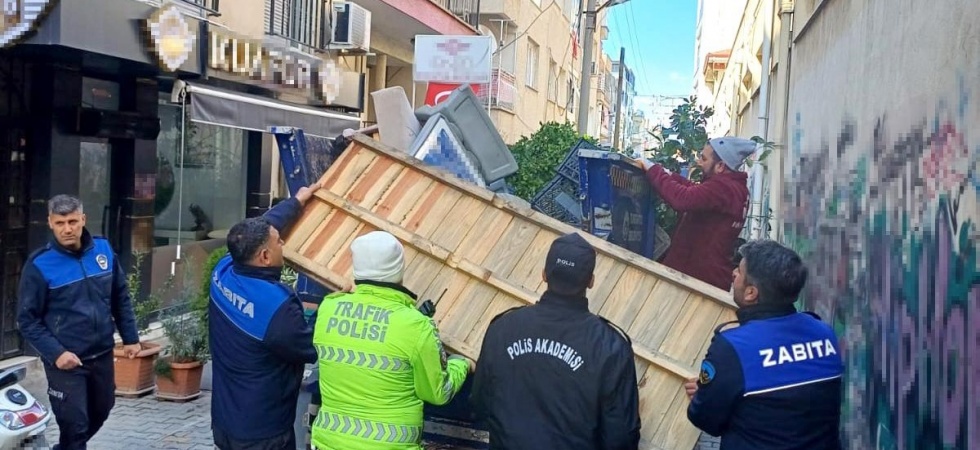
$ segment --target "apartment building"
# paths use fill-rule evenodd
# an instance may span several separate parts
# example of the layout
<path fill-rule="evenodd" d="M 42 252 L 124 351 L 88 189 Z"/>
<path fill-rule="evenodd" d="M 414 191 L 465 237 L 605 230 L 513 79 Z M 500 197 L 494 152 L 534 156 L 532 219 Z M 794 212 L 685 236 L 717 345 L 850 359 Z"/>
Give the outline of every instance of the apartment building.
<path fill-rule="evenodd" d="M 647 118 L 651 127 L 669 127 L 671 124 L 671 118 L 676 107 L 684 103 L 687 96 L 681 95 L 653 95 L 641 97 L 647 109 L 648 114 Z"/>
<path fill-rule="evenodd" d="M 739 19 L 745 9 L 747 0 L 698 0 L 694 54 L 695 58 L 694 94 L 699 100 L 699 105 L 710 106 L 714 95 L 717 74 L 724 70 L 739 24 Z"/>
<path fill-rule="evenodd" d="M 635 152 L 644 152 L 649 149 L 654 147 L 655 141 L 653 134 L 653 128 L 646 112 L 638 107 L 631 116 L 632 127 L 632 131 L 628 136 L 630 148 Z"/>
<path fill-rule="evenodd" d="M 506 143 L 510 144 L 536 131 L 544 121 L 575 122 L 577 113 L 579 77 L 582 51 L 578 33 L 579 2 L 572 0 L 480 0 L 480 29 L 493 35 L 498 44 L 493 63 L 493 79 L 490 91 L 491 116 Z M 604 32 L 605 14 L 603 10 L 598 17 L 597 36 Z M 589 123 L 599 123 L 597 113 Z M 593 92 L 592 99 L 598 98 Z"/>

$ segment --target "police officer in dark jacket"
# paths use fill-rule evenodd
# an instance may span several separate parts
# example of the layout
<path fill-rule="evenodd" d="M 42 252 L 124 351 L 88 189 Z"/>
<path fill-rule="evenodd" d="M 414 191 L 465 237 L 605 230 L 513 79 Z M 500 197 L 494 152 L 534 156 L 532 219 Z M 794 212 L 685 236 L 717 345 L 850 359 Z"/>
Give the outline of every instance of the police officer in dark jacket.
<path fill-rule="evenodd" d="M 687 383 L 686 388 L 692 399 L 688 409 L 688 418 L 696 426 L 714 436 L 721 436 L 721 450 L 794 450 L 835 450 L 841 448 L 838 431 L 840 419 L 842 362 L 838 341 L 832 329 L 812 313 L 798 313 L 793 306 L 807 279 L 807 269 L 795 252 L 772 241 L 751 241 L 740 248 L 741 261 L 734 271 L 734 299 L 738 307 L 738 327 L 721 331 L 727 324 L 719 326 L 703 361 L 699 377 Z"/>
<path fill-rule="evenodd" d="M 595 251 L 579 234 L 572 233 L 556 239 L 549 250 L 543 274 L 548 289 L 537 304 L 504 312 L 492 321 L 485 335 L 473 385 L 472 401 L 478 414 L 485 418 L 490 432 L 490 448 L 516 450 L 560 449 L 565 450 L 624 450 L 637 448 L 640 435 L 637 380 L 630 340 L 624 332 L 599 316 L 589 312 L 586 291 L 594 283 Z"/>
<path fill-rule="evenodd" d="M 114 346 L 113 330 L 118 329 L 122 339 L 126 356 L 132 359 L 141 349 L 134 315 L 124 272 L 108 241 L 100 237 L 93 237 L 85 228 L 86 219 L 81 201 L 65 194 L 51 198 L 48 205 L 48 223 L 54 238 L 44 247 L 30 255 L 21 275 L 19 294 L 18 323 L 25 340 L 37 350 L 43 362 L 48 383 L 51 406 L 60 429 L 59 446 L 61 450 L 85 449 L 89 440 L 101 428 L 114 404 L 114 366 L 112 350 Z"/>
<path fill-rule="evenodd" d="M 230 229 L 227 240 L 229 254 L 219 261 L 212 275 L 209 311 L 210 323 L 209 338 L 213 361 L 212 427 L 215 445 L 222 450 L 293 450 L 297 447 L 294 426 L 297 402 L 304 364 L 316 362 L 317 356 L 312 342 L 313 329 L 307 322 L 302 304 L 292 288 L 280 282 L 283 264 L 283 243 L 280 236 L 298 218 L 302 206 L 320 186 L 301 188 L 294 197 L 281 202 L 261 217 L 246 219 Z"/>

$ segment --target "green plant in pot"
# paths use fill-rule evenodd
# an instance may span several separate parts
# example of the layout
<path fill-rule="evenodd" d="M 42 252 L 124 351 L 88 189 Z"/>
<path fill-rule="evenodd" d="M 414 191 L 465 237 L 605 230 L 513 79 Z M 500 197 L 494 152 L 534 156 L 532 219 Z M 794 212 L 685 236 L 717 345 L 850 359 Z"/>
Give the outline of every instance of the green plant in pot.
<path fill-rule="evenodd" d="M 163 325 L 169 341 L 165 354 L 155 362 L 155 370 L 157 377 L 157 398 L 169 400 L 184 401 L 196 398 L 200 395 L 201 379 L 203 371 L 203 365 L 207 362 L 209 355 L 207 341 L 207 322 L 202 323 L 201 318 L 192 312 L 182 314 L 174 313 L 163 321 Z"/>
<path fill-rule="evenodd" d="M 147 253 L 133 252 L 134 261 L 132 270 L 127 276 L 127 284 L 130 297 L 136 318 L 137 326 L 141 341 L 142 350 L 132 360 L 124 355 L 121 342 L 114 347 L 114 377 L 116 389 L 116 395 L 125 396 L 138 396 L 146 394 L 152 391 L 155 385 L 154 364 L 162 348 L 159 344 L 154 343 L 143 340 L 147 332 L 153 317 L 159 310 L 161 303 L 158 293 L 154 292 L 144 295 L 142 289 L 141 269 Z"/>
<path fill-rule="evenodd" d="M 164 400 L 185 401 L 195 399 L 200 395 L 201 381 L 204 365 L 210 358 L 208 340 L 208 319 L 207 315 L 208 297 L 207 292 L 201 292 L 199 284 L 189 281 L 193 278 L 185 277 L 186 283 L 180 294 L 180 299 L 185 301 L 184 306 L 170 309 L 163 321 L 163 327 L 169 343 L 163 356 L 158 359 L 154 367 L 157 378 L 157 397 Z M 210 272 L 205 266 L 205 271 Z"/>

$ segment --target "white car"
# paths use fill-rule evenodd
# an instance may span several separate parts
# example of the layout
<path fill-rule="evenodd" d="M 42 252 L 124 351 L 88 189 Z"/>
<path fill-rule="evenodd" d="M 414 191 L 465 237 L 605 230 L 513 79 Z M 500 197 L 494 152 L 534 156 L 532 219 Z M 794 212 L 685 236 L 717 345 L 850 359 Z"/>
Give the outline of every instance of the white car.
<path fill-rule="evenodd" d="M 25 389 L 18 383 L 25 378 L 27 370 L 26 366 L 16 366 L 0 373 L 0 450 L 16 449 L 23 448 L 21 444 L 25 441 L 40 435 L 44 432 L 51 418 L 51 413 Z"/>

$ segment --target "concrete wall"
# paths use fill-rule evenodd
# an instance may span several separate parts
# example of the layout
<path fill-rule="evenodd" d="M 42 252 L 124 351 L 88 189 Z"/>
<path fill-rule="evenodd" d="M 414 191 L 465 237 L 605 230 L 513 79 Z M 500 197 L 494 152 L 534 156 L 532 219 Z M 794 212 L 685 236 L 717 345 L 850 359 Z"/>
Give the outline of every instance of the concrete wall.
<path fill-rule="evenodd" d="M 262 39 L 268 29 L 268 16 L 269 0 L 234 0 L 219 3 L 221 16 L 214 18 L 214 21 L 228 27 L 236 33 L 258 39 Z"/>
<path fill-rule="evenodd" d="M 806 0 L 797 2 L 809 18 L 798 18 L 790 82 L 788 151 L 784 174 L 785 239 L 801 252 L 812 269 L 804 303 L 834 325 L 842 338 L 847 365 L 843 431 L 848 449 L 980 449 L 980 269 L 978 265 L 978 195 L 980 191 L 980 23 L 980 1 L 920 1 Z"/>

